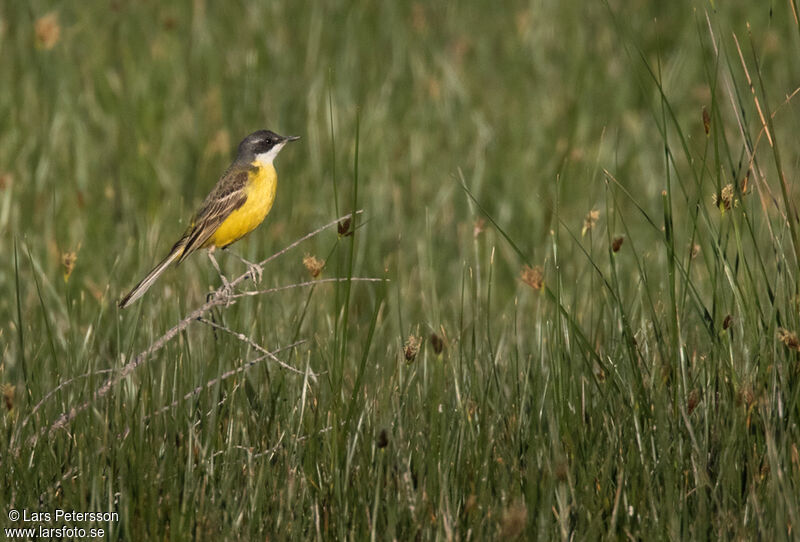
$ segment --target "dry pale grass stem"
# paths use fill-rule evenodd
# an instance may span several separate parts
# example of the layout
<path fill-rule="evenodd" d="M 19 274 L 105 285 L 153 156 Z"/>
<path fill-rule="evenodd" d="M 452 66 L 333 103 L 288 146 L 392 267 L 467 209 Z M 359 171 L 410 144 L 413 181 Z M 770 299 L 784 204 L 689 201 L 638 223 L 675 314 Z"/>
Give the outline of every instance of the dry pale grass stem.
<path fill-rule="evenodd" d="M 541 290 L 544 286 L 544 272 L 542 267 L 537 265 L 537 266 L 532 267 L 525 265 L 521 273 L 521 280 L 526 284 L 535 290 Z"/>

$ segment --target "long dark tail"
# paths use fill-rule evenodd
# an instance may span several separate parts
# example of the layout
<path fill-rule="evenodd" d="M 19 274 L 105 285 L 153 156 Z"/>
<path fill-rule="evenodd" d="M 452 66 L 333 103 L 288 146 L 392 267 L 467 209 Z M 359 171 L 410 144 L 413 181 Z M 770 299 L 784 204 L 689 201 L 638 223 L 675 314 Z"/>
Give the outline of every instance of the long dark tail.
<path fill-rule="evenodd" d="M 127 307 L 142 296 L 168 267 L 183 254 L 185 246 L 178 243 L 167 256 L 156 266 L 150 272 L 147 276 L 143 279 L 124 297 L 118 303 L 119 307 L 123 309 Z"/>

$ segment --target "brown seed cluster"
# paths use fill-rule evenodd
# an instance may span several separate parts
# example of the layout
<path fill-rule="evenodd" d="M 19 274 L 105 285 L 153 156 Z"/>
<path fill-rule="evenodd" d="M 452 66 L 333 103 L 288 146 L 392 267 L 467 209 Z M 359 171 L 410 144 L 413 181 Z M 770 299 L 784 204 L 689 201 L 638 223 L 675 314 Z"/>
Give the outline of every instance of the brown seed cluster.
<path fill-rule="evenodd" d="M 60 27 L 57 16 L 55 12 L 51 12 L 36 20 L 35 25 L 35 31 L 36 47 L 46 50 L 50 50 L 58 43 L 60 36 Z"/>
<path fill-rule="evenodd" d="M 594 371 L 594 373 L 598 381 L 602 382 L 605 381 L 606 377 L 605 371 L 599 366 L 595 366 Z"/>
<path fill-rule="evenodd" d="M 428 95 L 431 99 L 436 100 L 440 99 L 441 93 L 441 84 L 439 80 L 434 77 L 430 77 L 427 81 L 427 89 Z"/>
<path fill-rule="evenodd" d="M 544 272 L 542 266 L 536 266 L 532 267 L 525 265 L 521 273 L 521 280 L 526 284 L 535 290 L 541 290 L 544 286 Z"/>
<path fill-rule="evenodd" d="M 419 351 L 421 344 L 421 339 L 413 335 L 409 335 L 409 336 L 405 343 L 404 348 L 404 356 L 406 361 L 410 363 L 414 361 Z"/>
<path fill-rule="evenodd" d="M 352 235 L 352 232 L 350 230 L 351 223 L 351 219 L 352 218 L 348 217 L 341 220 L 338 224 L 337 229 L 339 236 L 345 236 Z"/>
<path fill-rule="evenodd" d="M 0 388 L 2 392 L 3 400 L 6 408 L 9 412 L 14 409 L 15 401 L 15 386 L 8 384 L 3 384 Z"/>
<path fill-rule="evenodd" d="M 800 340 L 797 336 L 796 333 L 788 330 L 786 328 L 780 327 L 777 332 L 777 336 L 778 340 L 784 344 L 788 348 L 795 351 L 800 352 Z"/>
<path fill-rule="evenodd" d="M 695 388 L 690 393 L 687 400 L 687 410 L 689 415 L 691 415 L 701 401 L 702 397 L 701 393 L 699 389 Z"/>
<path fill-rule="evenodd" d="M 755 402 L 756 398 L 753 388 L 750 384 L 745 384 L 739 391 L 738 397 L 739 401 L 749 408 Z"/>
<path fill-rule="evenodd" d="M 13 182 L 13 177 L 11 173 L 7 172 L 0 174 L 0 191 L 5 189 L 10 188 Z"/>
<path fill-rule="evenodd" d="M 386 429 L 382 429 L 379 434 L 376 440 L 376 446 L 380 449 L 386 448 L 389 442 L 388 435 Z"/>
<path fill-rule="evenodd" d="M 704 105 L 702 111 L 702 115 L 704 130 L 707 137 L 710 132 L 711 122 L 711 118 L 709 112 Z"/>
<path fill-rule="evenodd" d="M 723 324 L 722 323 L 723 330 L 725 330 L 729 329 L 733 322 L 733 318 L 732 315 L 728 314 L 724 319 Z"/>
<path fill-rule="evenodd" d="M 412 26 L 416 32 L 423 33 L 427 30 L 428 26 L 425 7 L 423 3 L 415 2 L 412 6 L 411 20 Z"/>
<path fill-rule="evenodd" d="M 480 217 L 474 222 L 473 228 L 473 237 L 476 238 L 480 236 L 486 229 L 486 222 L 484 218 Z"/>
<path fill-rule="evenodd" d="M 735 193 L 733 185 L 729 183 L 730 184 L 725 185 L 719 194 L 713 194 L 713 203 L 722 211 L 730 210 L 734 206 L 736 205 L 735 197 Z"/>
<path fill-rule="evenodd" d="M 439 355 L 443 351 L 444 343 L 442 337 L 436 333 L 432 333 L 430 337 L 430 342 L 435 354 Z"/>
<path fill-rule="evenodd" d="M 600 211 L 592 209 L 587 214 L 584 219 L 582 231 L 582 236 L 591 231 L 594 227 L 599 219 Z"/>
<path fill-rule="evenodd" d="M 612 251 L 615 253 L 619 252 L 620 249 L 624 241 L 624 237 L 621 236 L 615 237 L 612 242 Z"/>
<path fill-rule="evenodd" d="M 67 283 L 74 269 L 77 260 L 77 256 L 76 252 L 72 251 L 62 252 L 61 258 L 61 262 L 63 267 L 63 276 L 65 283 Z"/>
<path fill-rule="evenodd" d="M 163 28 L 168 31 L 174 30 L 178 24 L 178 19 L 174 16 L 168 15 L 162 20 Z"/>
<path fill-rule="evenodd" d="M 324 267 L 325 262 L 320 260 L 313 255 L 310 254 L 306 254 L 303 259 L 303 264 L 313 278 L 317 278 L 321 273 Z"/>

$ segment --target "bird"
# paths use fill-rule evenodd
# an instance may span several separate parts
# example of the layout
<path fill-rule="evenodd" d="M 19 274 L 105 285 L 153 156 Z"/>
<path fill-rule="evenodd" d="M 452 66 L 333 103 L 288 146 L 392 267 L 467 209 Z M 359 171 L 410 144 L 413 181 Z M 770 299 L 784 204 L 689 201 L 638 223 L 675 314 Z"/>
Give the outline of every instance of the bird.
<path fill-rule="evenodd" d="M 300 136 L 281 136 L 269 130 L 262 129 L 252 133 L 243 139 L 238 147 L 237 156 L 208 195 L 192 218 L 187 228 L 165 257 L 128 293 L 119 301 L 118 306 L 124 309 L 140 298 L 173 263 L 180 263 L 198 249 L 208 248 L 210 258 L 216 269 L 220 271 L 212 252 L 216 248 L 225 248 L 244 237 L 261 224 L 272 208 L 277 188 L 277 175 L 273 162 L 286 143 L 298 140 Z M 251 277 L 255 280 L 260 270 L 251 270 Z"/>

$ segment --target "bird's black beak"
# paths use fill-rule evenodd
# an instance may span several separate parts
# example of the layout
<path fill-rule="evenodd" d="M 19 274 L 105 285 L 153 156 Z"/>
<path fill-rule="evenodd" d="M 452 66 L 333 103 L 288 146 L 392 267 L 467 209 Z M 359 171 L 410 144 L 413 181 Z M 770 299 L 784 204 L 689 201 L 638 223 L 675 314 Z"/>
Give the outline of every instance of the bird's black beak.
<path fill-rule="evenodd" d="M 283 139 L 285 139 L 285 141 L 290 142 L 295 141 L 300 139 L 300 136 L 287 136 Z"/>

